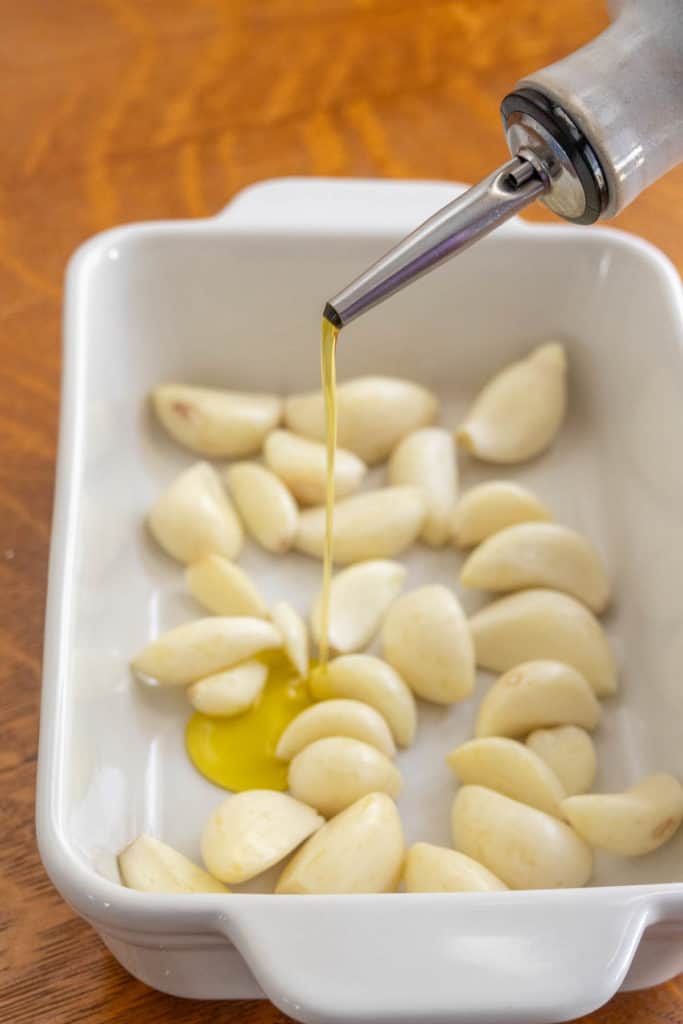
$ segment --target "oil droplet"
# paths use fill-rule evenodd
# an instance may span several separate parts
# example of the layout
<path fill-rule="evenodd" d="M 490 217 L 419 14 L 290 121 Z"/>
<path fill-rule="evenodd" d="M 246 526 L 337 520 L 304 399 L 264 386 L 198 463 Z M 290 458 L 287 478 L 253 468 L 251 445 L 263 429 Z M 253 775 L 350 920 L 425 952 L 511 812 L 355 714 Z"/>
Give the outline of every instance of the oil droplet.
<path fill-rule="evenodd" d="M 266 684 L 257 702 L 242 714 L 228 718 L 212 716 L 197 712 L 192 715 L 186 728 L 186 746 L 191 761 L 202 774 L 217 785 L 233 791 L 241 791 L 257 788 L 283 790 L 287 788 L 288 764 L 275 758 L 274 752 L 278 741 L 288 723 L 313 702 L 306 679 L 301 678 L 282 652 L 268 652 L 257 659 L 268 665 L 269 672 Z"/>

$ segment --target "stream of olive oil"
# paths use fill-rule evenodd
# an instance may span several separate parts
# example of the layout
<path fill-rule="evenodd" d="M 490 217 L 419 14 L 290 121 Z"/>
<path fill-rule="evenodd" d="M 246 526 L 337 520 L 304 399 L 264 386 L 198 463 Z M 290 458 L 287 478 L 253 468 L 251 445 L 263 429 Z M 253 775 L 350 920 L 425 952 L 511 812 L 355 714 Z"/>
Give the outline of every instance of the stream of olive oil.
<path fill-rule="evenodd" d="M 336 375 L 335 359 L 337 338 L 340 330 L 323 316 L 321 339 L 321 366 L 322 386 L 325 404 L 327 461 L 326 466 L 326 506 L 325 539 L 323 566 L 323 583 L 321 607 L 320 638 L 319 650 L 322 669 L 326 668 L 329 652 L 329 639 L 330 590 L 332 573 L 333 553 L 332 549 L 334 514 L 335 484 L 334 472 L 337 435 Z"/>
<path fill-rule="evenodd" d="M 227 718 L 194 712 L 186 727 L 186 747 L 191 760 L 199 771 L 217 785 L 236 792 L 254 788 L 287 789 L 288 765 L 274 756 L 277 743 L 288 723 L 313 702 L 307 680 L 300 677 L 282 652 L 268 652 L 256 657 L 268 667 L 268 676 L 264 690 L 253 706 L 241 714 Z M 321 347 L 321 369 L 326 417 L 326 520 L 320 636 L 320 667 L 325 672 L 329 651 L 328 641 L 335 485 L 334 474 L 337 428 L 335 354 L 338 329 L 323 317 Z M 315 663 L 310 666 L 309 675 L 317 669 Z"/>

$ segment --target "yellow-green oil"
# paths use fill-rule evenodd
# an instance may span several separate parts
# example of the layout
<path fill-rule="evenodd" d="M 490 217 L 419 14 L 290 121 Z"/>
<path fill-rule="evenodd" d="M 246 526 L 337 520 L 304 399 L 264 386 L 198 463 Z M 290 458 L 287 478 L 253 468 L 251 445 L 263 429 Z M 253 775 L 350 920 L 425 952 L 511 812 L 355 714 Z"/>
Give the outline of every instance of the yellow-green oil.
<path fill-rule="evenodd" d="M 186 729 L 186 746 L 190 758 L 200 773 L 219 786 L 234 791 L 257 789 L 286 790 L 289 765 L 275 757 L 277 742 L 287 726 L 300 712 L 313 703 L 307 680 L 300 678 L 283 652 L 269 652 L 258 657 L 268 668 L 268 677 L 263 691 L 253 706 L 237 716 L 227 717 L 212 716 L 197 712 L 191 716 Z M 326 529 L 324 555 L 320 639 L 320 671 L 325 671 L 328 657 L 329 599 L 333 560 L 334 472 L 337 432 L 335 353 L 338 329 L 323 317 L 321 345 L 321 373 L 326 415 L 327 465 L 326 488 Z"/>
<path fill-rule="evenodd" d="M 320 639 L 320 661 L 324 671 L 327 664 L 329 648 L 328 642 L 330 591 L 333 557 L 333 529 L 335 492 L 334 475 L 337 434 L 336 369 L 335 365 L 336 341 L 340 330 L 323 316 L 321 338 L 321 365 L 322 387 L 325 402 L 327 458 L 326 473 L 326 523 L 323 565 L 323 582 L 321 606 Z"/>
<path fill-rule="evenodd" d="M 296 716 L 313 702 L 306 679 L 301 678 L 282 652 L 266 653 L 258 658 L 269 668 L 266 686 L 253 706 L 241 714 L 231 717 L 212 716 L 197 712 L 191 716 L 186 729 L 186 747 L 193 764 L 207 778 L 221 787 L 235 791 L 254 789 L 286 790 L 288 765 L 274 756 L 277 743 L 285 728 Z"/>

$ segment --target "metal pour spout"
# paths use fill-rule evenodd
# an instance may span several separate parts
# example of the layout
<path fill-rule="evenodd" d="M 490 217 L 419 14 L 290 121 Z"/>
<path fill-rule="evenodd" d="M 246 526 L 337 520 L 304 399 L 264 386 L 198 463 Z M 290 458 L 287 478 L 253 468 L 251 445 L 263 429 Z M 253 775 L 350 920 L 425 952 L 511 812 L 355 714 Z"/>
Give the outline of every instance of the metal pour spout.
<path fill-rule="evenodd" d="M 339 329 L 410 283 L 466 248 L 526 207 L 550 189 L 550 179 L 539 160 L 532 162 L 517 155 L 493 173 L 432 216 L 328 302 L 324 311 L 324 317 Z"/>
<path fill-rule="evenodd" d="M 577 52 L 521 80 L 501 103 L 501 115 L 512 160 L 436 214 L 328 302 L 323 315 L 338 329 L 471 244 L 539 197 L 555 213 L 574 224 L 589 224 L 613 217 L 647 187 L 683 159 L 683 119 L 680 112 L 683 83 L 683 21 L 681 0 L 610 0 L 615 17 L 613 24 Z"/>

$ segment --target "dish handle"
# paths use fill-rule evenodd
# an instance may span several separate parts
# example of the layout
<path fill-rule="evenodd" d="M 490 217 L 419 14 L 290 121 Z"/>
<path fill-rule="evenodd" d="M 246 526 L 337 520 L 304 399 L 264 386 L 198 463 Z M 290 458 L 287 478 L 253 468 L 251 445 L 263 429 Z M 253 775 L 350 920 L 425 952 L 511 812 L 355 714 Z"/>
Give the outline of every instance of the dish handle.
<path fill-rule="evenodd" d="M 264 992 L 284 1012 L 305 1024 L 340 1024 L 352 1021 L 374 1024 L 419 1021 L 423 1024 L 474 1024 L 480 1022 L 542 1024 L 573 1019 L 602 1005 L 617 991 L 626 974 L 650 915 L 645 898 L 596 889 L 534 893 L 359 896 L 266 897 L 243 904 L 238 896 L 221 916 L 219 927 L 239 949 Z"/>
<path fill-rule="evenodd" d="M 245 188 L 213 219 L 220 229 L 296 233 L 332 233 L 336 236 L 357 232 L 361 222 L 364 233 L 399 237 L 408 233 L 443 206 L 465 191 L 470 186 L 457 182 L 419 181 L 394 181 L 382 179 L 292 177 L 264 181 Z M 512 223 L 518 227 L 524 223 L 515 217 L 498 230 L 509 230 Z"/>

